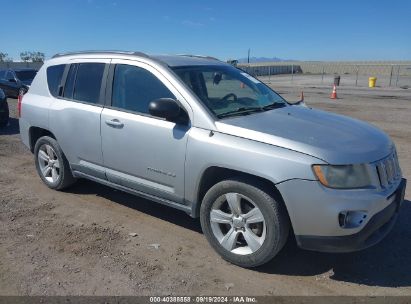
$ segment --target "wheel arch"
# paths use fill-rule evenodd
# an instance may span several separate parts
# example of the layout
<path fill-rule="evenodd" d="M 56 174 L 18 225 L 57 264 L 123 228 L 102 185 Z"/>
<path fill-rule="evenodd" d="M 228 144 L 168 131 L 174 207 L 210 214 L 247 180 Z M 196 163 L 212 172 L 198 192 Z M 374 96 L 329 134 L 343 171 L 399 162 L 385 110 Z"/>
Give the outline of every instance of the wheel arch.
<path fill-rule="evenodd" d="M 49 136 L 56 140 L 56 138 L 53 133 L 46 129 L 38 127 L 32 126 L 29 129 L 29 140 L 30 150 L 33 154 L 34 150 L 34 148 L 36 143 L 39 138 L 45 136 Z"/>
<path fill-rule="evenodd" d="M 284 206 L 289 218 L 287 207 L 280 192 L 276 186 L 275 183 L 268 179 L 263 177 L 238 170 L 215 166 L 211 166 L 206 169 L 203 173 L 197 188 L 197 200 L 193 203 L 192 210 L 192 217 L 196 218 L 199 217 L 200 209 L 204 196 L 209 189 L 214 185 L 221 181 L 232 178 L 236 178 L 247 179 L 251 181 L 253 185 L 257 186 L 264 189 L 268 193 L 279 199 Z"/>

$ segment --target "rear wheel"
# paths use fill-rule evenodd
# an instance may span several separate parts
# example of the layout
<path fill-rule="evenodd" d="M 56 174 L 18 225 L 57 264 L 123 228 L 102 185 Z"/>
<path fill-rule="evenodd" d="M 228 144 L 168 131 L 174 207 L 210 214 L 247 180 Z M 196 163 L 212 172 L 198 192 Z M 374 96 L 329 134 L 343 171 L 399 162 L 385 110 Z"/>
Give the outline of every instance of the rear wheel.
<path fill-rule="evenodd" d="M 213 247 L 223 258 L 232 263 L 244 267 L 256 267 L 269 261 L 280 251 L 286 242 L 289 231 L 289 223 L 286 211 L 280 199 L 254 183 L 253 180 L 234 179 L 220 182 L 213 186 L 206 194 L 201 205 L 200 218 L 203 231 L 208 240 Z"/>
<path fill-rule="evenodd" d="M 66 188 L 75 182 L 75 180 L 73 176 L 68 162 L 56 140 L 48 136 L 43 136 L 37 141 L 34 149 L 34 153 L 37 172 L 45 184 L 52 189 L 59 190 Z"/>

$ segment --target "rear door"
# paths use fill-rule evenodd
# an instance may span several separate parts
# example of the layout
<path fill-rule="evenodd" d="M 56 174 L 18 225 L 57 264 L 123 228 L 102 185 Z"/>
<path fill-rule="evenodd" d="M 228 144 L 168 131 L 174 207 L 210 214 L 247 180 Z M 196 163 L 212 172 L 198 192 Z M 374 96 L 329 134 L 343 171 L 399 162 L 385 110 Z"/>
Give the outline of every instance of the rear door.
<path fill-rule="evenodd" d="M 70 64 L 66 69 L 63 79 L 64 85 L 57 90 L 55 99 L 51 106 L 49 117 L 49 123 L 73 170 L 101 178 L 105 179 L 105 173 L 103 167 L 103 161 L 101 148 L 100 117 L 103 108 L 104 100 L 105 82 L 110 61 L 109 59 L 105 60 L 97 59 L 99 60 L 79 60 Z"/>

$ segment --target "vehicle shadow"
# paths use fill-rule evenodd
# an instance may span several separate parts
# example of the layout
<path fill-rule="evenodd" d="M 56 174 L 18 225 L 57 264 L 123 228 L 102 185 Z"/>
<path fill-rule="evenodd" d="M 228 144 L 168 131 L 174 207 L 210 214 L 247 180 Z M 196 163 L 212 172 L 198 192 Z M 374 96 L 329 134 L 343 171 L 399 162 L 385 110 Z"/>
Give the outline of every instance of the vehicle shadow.
<path fill-rule="evenodd" d="M 137 196 L 129 194 L 125 192 L 113 189 L 109 187 L 90 181 L 81 178 L 78 182 L 68 189 L 67 192 L 78 194 L 93 194 L 111 201 L 147 214 L 151 216 L 159 218 L 163 220 L 197 232 L 202 233 L 200 224 L 198 219 L 194 219 L 192 218 L 184 212 Z"/>
<path fill-rule="evenodd" d="M 387 237 L 378 244 L 365 250 L 351 253 L 333 254 L 323 253 L 308 251 L 297 248 L 295 241 L 288 242 L 285 248 L 280 252 L 278 256 L 269 263 L 255 269 L 257 271 L 272 274 L 277 274 L 297 276 L 307 276 L 322 275 L 333 280 L 360 284 L 372 286 L 391 287 L 406 287 L 411 286 L 411 228 L 408 221 L 411 217 L 411 201 L 405 200 L 401 208 L 397 223 Z"/>
<path fill-rule="evenodd" d="M 0 135 L 12 135 L 19 134 L 19 123 L 18 119 L 10 117 L 8 125 L 5 127 L 0 127 Z"/>
<path fill-rule="evenodd" d="M 269 263 L 251 270 L 269 274 L 296 276 L 320 276 L 333 280 L 373 286 L 388 287 L 406 287 L 411 286 L 411 229 L 409 223 L 411 216 L 411 201 L 407 200 L 403 203 L 398 220 L 393 229 L 381 243 L 362 251 L 351 253 L 337 254 L 321 253 L 299 249 L 291 237 L 282 251 Z M 202 234 L 201 227 L 198 219 L 194 219 L 181 211 L 144 199 L 86 180 L 81 179 L 67 191 L 78 194 L 93 194 L 160 219 Z"/>

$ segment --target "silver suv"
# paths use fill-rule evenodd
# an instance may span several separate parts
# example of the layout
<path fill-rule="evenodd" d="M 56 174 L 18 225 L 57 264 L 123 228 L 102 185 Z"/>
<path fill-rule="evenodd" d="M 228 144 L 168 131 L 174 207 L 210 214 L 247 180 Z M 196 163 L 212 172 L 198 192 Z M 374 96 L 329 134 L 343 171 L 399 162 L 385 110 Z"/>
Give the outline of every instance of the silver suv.
<path fill-rule="evenodd" d="M 58 190 L 68 187 L 78 178 L 84 178 L 182 210 L 194 217 L 200 217 L 203 232 L 213 248 L 226 260 L 244 267 L 254 267 L 270 261 L 281 249 L 291 234 L 301 248 L 330 252 L 347 252 L 366 248 L 380 241 L 392 228 L 403 200 L 406 182 L 402 177 L 394 144 L 387 135 L 373 126 L 357 120 L 289 103 L 262 82 L 239 69 L 210 57 L 190 56 L 148 56 L 142 53 L 120 52 L 85 52 L 57 55 L 45 63 L 36 76 L 29 91 L 19 105 L 22 142 L 34 153 L 35 164 L 40 177 L 48 187 Z"/>

